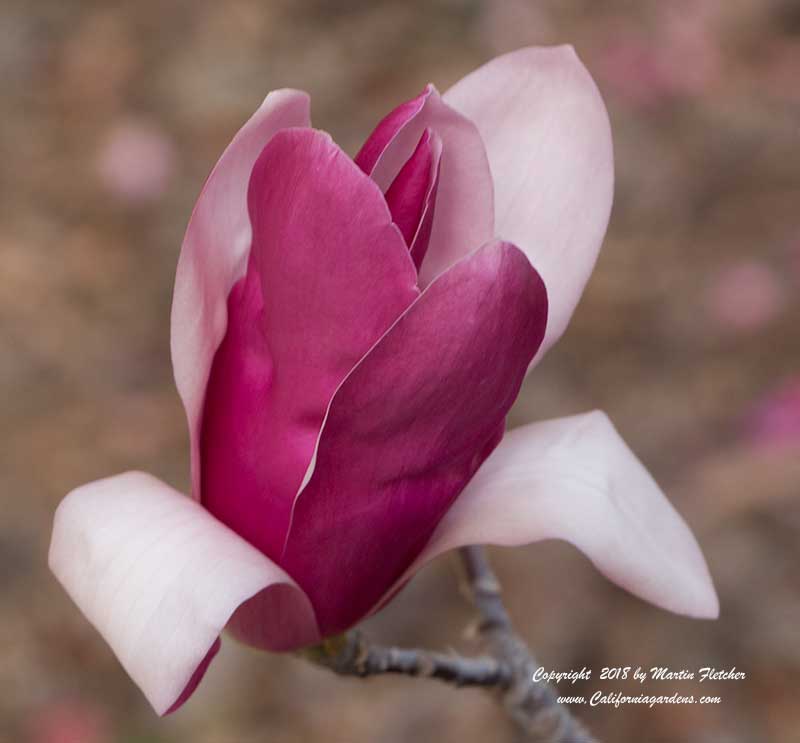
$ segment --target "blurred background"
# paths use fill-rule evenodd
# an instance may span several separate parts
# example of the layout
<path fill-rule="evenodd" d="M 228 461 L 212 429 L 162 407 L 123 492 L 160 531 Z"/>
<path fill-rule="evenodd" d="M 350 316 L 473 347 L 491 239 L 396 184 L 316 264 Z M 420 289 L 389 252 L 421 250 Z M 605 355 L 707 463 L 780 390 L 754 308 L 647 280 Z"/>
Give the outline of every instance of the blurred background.
<path fill-rule="evenodd" d="M 510 423 L 604 408 L 692 526 L 705 551 L 721 597 L 723 617 L 714 624 L 670 616 L 609 585 L 576 550 L 556 542 L 491 553 L 518 627 L 548 668 L 614 665 L 739 668 L 747 673 L 746 682 L 648 684 L 649 693 L 719 694 L 722 705 L 576 709 L 606 743 L 790 743 L 800 740 L 800 455 L 800 5 L 792 0 L 597 1 L 589 0 L 273 0 L 93 2 L 86 0 L 3 0 L 0 4 L 0 149 L 0 742 L 5 743 L 229 743 L 510 741 L 503 715 L 484 694 L 410 679 L 345 680 L 286 656 L 261 655 L 227 642 L 196 696 L 176 715 L 159 721 L 103 643 L 45 568 L 52 513 L 61 496 L 82 482 L 130 468 L 144 468 L 185 491 L 188 477 L 187 433 L 169 362 L 168 321 L 173 276 L 183 231 L 204 178 L 233 134 L 272 88 L 292 86 L 310 91 L 315 126 L 326 129 L 352 154 L 382 114 L 432 81 L 442 90 L 493 55 L 529 44 L 573 43 L 603 92 L 613 121 L 618 179 L 614 214 L 599 265 L 565 338 L 526 383 Z M 377 640 L 475 652 L 464 631 L 472 615 L 459 589 L 458 563 L 445 557 L 430 567 L 366 629 Z M 603 690 L 636 692 L 623 682 L 605 682 Z M 574 693 L 590 693 L 599 685 L 589 682 Z"/>

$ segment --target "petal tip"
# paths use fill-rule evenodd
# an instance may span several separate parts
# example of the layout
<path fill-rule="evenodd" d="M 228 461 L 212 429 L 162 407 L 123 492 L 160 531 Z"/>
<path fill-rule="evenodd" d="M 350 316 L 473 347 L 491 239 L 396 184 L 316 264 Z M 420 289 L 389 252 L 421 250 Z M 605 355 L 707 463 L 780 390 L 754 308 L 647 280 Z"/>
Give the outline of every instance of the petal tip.
<path fill-rule="evenodd" d="M 696 619 L 715 620 L 720 617 L 720 605 L 719 598 L 706 562 L 700 552 L 699 556 L 702 566 L 697 568 L 696 575 L 695 589 L 692 594 L 690 607 L 683 613 Z"/>
<path fill-rule="evenodd" d="M 717 620 L 720 615 L 720 606 L 718 596 L 713 586 L 711 586 L 709 595 L 707 600 L 707 604 L 700 611 L 697 616 L 698 619 Z"/>

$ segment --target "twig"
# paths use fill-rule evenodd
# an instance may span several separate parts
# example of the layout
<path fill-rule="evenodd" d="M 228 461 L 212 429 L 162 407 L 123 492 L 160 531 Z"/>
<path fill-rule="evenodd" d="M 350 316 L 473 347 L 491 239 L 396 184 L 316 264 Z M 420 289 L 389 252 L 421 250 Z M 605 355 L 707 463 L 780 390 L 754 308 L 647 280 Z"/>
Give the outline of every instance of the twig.
<path fill-rule="evenodd" d="M 537 743 L 597 743 L 596 739 L 571 715 L 567 707 L 558 703 L 556 691 L 547 684 L 533 681 L 533 674 L 540 666 L 524 642 L 516 633 L 502 600 L 500 585 L 489 563 L 483 548 L 471 545 L 460 550 L 474 603 L 481 617 L 479 632 L 486 642 L 492 656 L 512 670 L 512 682 L 504 689 L 503 702 L 520 735 L 520 739 Z"/>
<path fill-rule="evenodd" d="M 533 681 L 533 674 L 539 666 L 524 643 L 515 632 L 502 600 L 500 586 L 481 547 L 465 547 L 461 552 L 473 600 L 481 618 L 479 630 L 489 649 L 490 656 L 471 658 L 422 650 L 380 646 L 369 643 L 360 632 L 353 630 L 344 634 L 326 639 L 320 644 L 301 651 L 303 657 L 338 674 L 363 677 L 389 673 L 438 679 L 459 686 L 477 686 L 501 693 L 503 702 L 522 740 L 532 743 L 598 743 L 570 714 L 565 706 L 558 704 L 555 691 L 549 685 Z"/>
<path fill-rule="evenodd" d="M 510 667 L 491 657 L 468 658 L 419 649 L 388 647 L 371 644 L 359 631 L 351 631 L 346 634 L 326 639 L 322 644 L 306 649 L 303 653 L 306 658 L 339 674 L 363 677 L 389 673 L 438 679 L 459 686 L 507 687 L 511 684 L 512 676 Z"/>

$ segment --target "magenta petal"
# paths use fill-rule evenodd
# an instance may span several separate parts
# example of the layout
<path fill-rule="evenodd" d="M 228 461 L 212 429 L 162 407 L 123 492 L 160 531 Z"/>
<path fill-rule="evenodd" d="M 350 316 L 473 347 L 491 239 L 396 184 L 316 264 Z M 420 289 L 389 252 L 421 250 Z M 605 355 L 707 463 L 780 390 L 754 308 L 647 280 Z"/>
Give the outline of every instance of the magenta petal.
<path fill-rule="evenodd" d="M 419 95 L 397 107 L 381 120 L 353 160 L 367 174 L 371 173 L 381 155 L 397 134 L 407 122 L 418 114 L 423 107 L 433 86 L 428 85 Z"/>
<path fill-rule="evenodd" d="M 522 252 L 509 243 L 495 242 L 470 255 L 434 282 L 350 374 L 335 395 L 318 442 L 313 473 L 296 502 L 282 565 L 309 594 L 323 634 L 339 632 L 365 615 L 421 551 L 442 516 L 502 436 L 505 416 L 516 396 L 527 367 L 544 335 L 547 302 L 543 283 Z"/>
<path fill-rule="evenodd" d="M 253 168 L 248 200 L 253 228 L 253 242 L 247 276 L 230 295 L 229 329 L 215 359 L 208 386 L 202 431 L 202 503 L 218 518 L 271 557 L 278 558 L 284 543 L 291 507 L 309 463 L 331 396 L 349 371 L 418 295 L 414 265 L 379 189 L 326 134 L 310 129 L 294 129 L 276 133 Z"/>
<path fill-rule="evenodd" d="M 429 85 L 422 95 L 399 107 L 380 123 L 358 155 L 359 161 L 385 193 L 414 152 L 425 130 L 430 129 L 442 139 L 441 173 L 436 194 L 436 210 L 432 225 L 428 253 L 420 272 L 420 285 L 424 286 L 450 266 L 494 237 L 494 190 L 488 158 L 478 129 L 472 121 L 444 102 L 434 86 Z M 375 153 L 382 148 L 380 155 L 375 159 Z M 371 169 L 365 166 L 374 161 Z"/>
<path fill-rule="evenodd" d="M 197 201 L 184 238 L 176 275 L 171 318 L 171 351 L 176 384 L 187 414 L 191 446 L 192 495 L 199 500 L 199 447 L 200 421 L 206 385 L 214 355 L 226 331 L 226 302 L 232 286 L 245 272 L 251 232 L 247 211 L 247 189 L 253 164 L 270 138 L 283 127 L 309 126 L 309 100 L 307 94 L 293 90 L 281 90 L 270 93 L 261 106 L 235 136 L 210 174 Z"/>
<path fill-rule="evenodd" d="M 441 145 L 439 145 L 439 153 L 435 157 L 435 166 L 431 183 L 426 198 L 423 212 L 416 232 L 412 242 L 409 247 L 410 252 L 415 265 L 419 272 L 422 263 L 429 249 L 436 206 L 436 198 L 439 186 L 441 170 Z"/>
<path fill-rule="evenodd" d="M 412 255 L 415 264 L 418 269 L 428 248 L 435 206 L 435 198 L 438 185 L 442 146 L 440 138 L 429 130 L 425 130 L 413 154 L 406 163 L 385 194 L 386 200 L 395 223 L 400 230 Z"/>
<path fill-rule="evenodd" d="M 434 173 L 432 133 L 427 129 L 421 137 L 413 154 L 405 164 L 386 192 L 385 197 L 394 222 L 410 247 L 417 229 Z"/>

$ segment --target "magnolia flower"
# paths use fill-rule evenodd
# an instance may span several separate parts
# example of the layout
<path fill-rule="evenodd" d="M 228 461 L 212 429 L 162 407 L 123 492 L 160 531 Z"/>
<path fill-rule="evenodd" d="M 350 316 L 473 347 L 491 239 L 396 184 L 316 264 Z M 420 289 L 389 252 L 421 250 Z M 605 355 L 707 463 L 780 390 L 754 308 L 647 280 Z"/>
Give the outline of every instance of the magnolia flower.
<path fill-rule="evenodd" d="M 609 218 L 614 182 L 609 121 L 599 93 L 571 47 L 524 49 L 495 59 L 440 95 L 433 85 L 383 118 L 353 161 L 323 132 L 310 128 L 308 95 L 292 90 L 273 91 L 231 142 L 209 177 L 189 223 L 177 270 L 172 313 L 172 356 L 177 386 L 187 414 L 191 446 L 192 498 L 144 473 L 126 473 L 80 487 L 65 498 L 56 513 L 50 556 L 52 571 L 108 643 L 159 714 L 169 712 L 188 699 L 219 647 L 222 629 L 251 646 L 274 651 L 297 649 L 343 631 L 383 606 L 423 564 L 443 552 L 472 542 L 515 546 L 551 537 L 571 541 L 611 580 L 663 608 L 703 618 L 717 615 L 717 601 L 703 557 L 689 530 L 605 416 L 598 412 L 524 426 L 504 435 L 504 421 L 526 374 L 563 333 L 595 261 Z"/>

